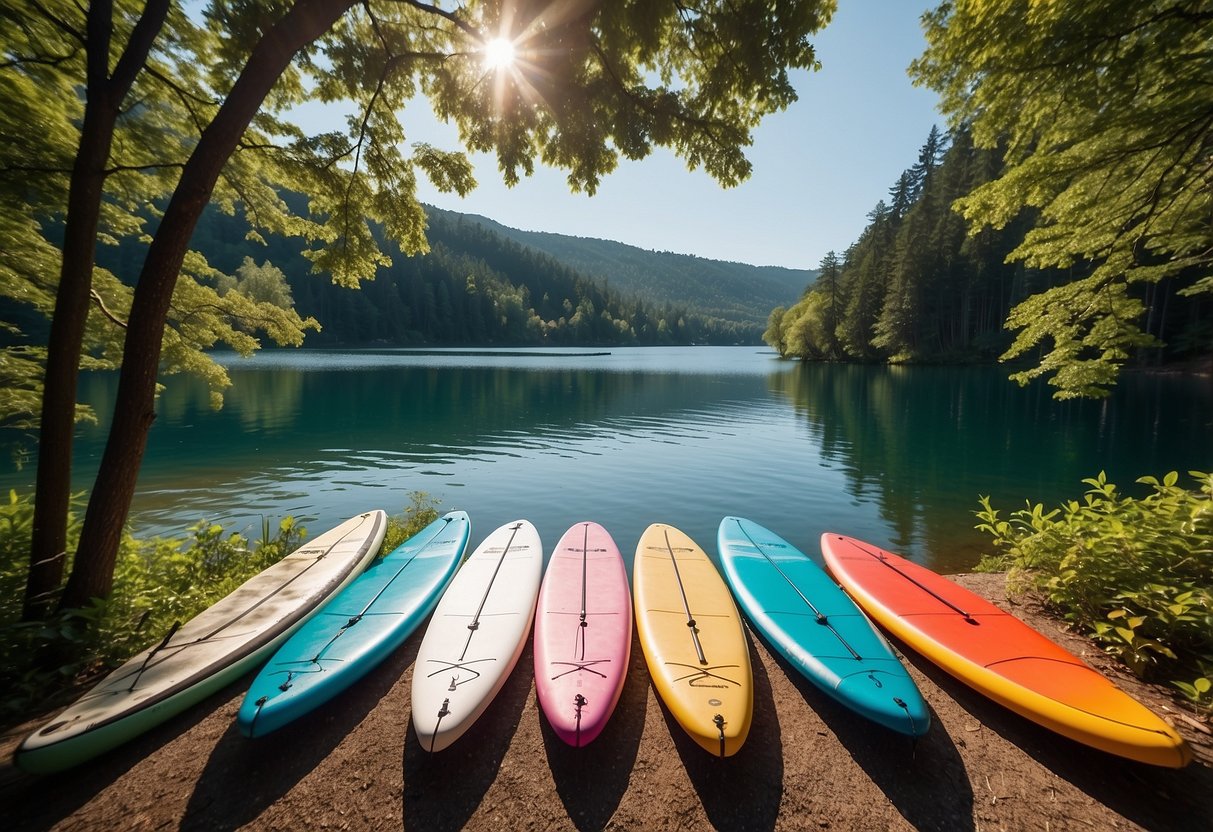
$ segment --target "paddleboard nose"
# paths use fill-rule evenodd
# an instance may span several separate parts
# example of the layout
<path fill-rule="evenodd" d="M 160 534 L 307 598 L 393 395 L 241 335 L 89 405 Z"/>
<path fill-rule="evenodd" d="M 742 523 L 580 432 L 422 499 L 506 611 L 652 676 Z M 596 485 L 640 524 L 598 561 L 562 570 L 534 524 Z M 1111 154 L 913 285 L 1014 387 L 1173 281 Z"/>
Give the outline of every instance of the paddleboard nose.
<path fill-rule="evenodd" d="M 866 669 L 844 677 L 836 687 L 836 691 L 850 704 L 872 720 L 890 729 L 912 737 L 924 736 L 930 728 L 930 715 L 925 702 L 917 689 L 908 678 L 878 670 Z"/>

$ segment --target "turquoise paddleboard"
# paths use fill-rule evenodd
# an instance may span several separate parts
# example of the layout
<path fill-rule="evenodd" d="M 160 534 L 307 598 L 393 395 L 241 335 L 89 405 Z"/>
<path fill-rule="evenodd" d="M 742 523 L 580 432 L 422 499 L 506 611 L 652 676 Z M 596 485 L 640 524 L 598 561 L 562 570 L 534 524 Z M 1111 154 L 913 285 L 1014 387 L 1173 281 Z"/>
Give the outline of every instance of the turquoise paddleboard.
<path fill-rule="evenodd" d="M 469 539 L 470 521 L 466 512 L 453 511 L 434 521 L 365 571 L 280 647 L 254 680 L 237 715 L 238 727 L 245 736 L 258 737 L 277 729 L 321 705 L 359 680 L 402 644 L 430 614 L 458 568 Z"/>
<path fill-rule="evenodd" d="M 782 656 L 815 685 L 843 705 L 888 728 L 913 737 L 925 735 L 930 725 L 929 713 L 920 692 L 887 643 L 846 594 L 804 553 L 766 528 L 743 518 L 725 517 L 718 528 L 718 548 L 725 578 L 747 619 Z"/>

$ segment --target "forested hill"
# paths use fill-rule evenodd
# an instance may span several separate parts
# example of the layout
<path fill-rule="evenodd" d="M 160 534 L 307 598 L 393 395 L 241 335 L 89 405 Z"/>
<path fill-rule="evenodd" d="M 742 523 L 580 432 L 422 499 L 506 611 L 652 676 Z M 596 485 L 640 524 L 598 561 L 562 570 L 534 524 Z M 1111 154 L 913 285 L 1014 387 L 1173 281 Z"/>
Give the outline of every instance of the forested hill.
<path fill-rule="evenodd" d="M 765 325 L 771 307 L 793 303 L 816 277 L 816 270 L 803 270 L 711 260 L 690 255 L 651 251 L 613 241 L 514 229 L 482 216 L 458 214 L 427 206 L 430 218 L 477 223 L 495 234 L 529 248 L 545 253 L 582 274 L 598 281 L 607 281 L 613 290 L 636 295 L 658 304 L 684 305 L 692 311 L 719 319 Z"/>
<path fill-rule="evenodd" d="M 249 225 L 242 215 L 228 216 L 211 207 L 202 216 L 190 243 L 219 274 L 209 279 L 278 303 L 292 304 L 302 317 L 314 317 L 323 329 L 306 335 L 307 346 L 365 345 L 576 345 L 759 344 L 770 305 L 795 301 L 814 277 L 813 272 L 721 262 L 683 255 L 648 252 L 618 243 L 515 231 L 482 218 L 427 207 L 429 254 L 407 257 L 391 245 L 392 262 L 355 290 L 334 286 L 325 275 L 313 274 L 301 240 L 266 233 L 264 245 L 249 241 Z M 137 279 L 147 246 L 133 237 L 98 251 L 98 263 L 130 286 Z M 0 314 L 37 340 L 46 337 L 46 323 L 29 309 L 0 300 Z M 296 193 L 284 196 L 295 212 L 306 212 L 306 200 Z M 518 239 L 543 241 L 545 247 L 520 243 Z M 54 240 L 62 229 L 47 232 Z"/>
<path fill-rule="evenodd" d="M 208 209 L 191 242 L 215 268 L 240 280 L 266 281 L 266 274 L 255 274 L 243 259 L 250 256 L 260 268 L 267 262 L 284 273 L 299 315 L 316 317 L 323 331 L 307 335 L 308 346 L 376 344 L 525 345 L 727 344 L 760 342 L 762 327 L 751 314 L 727 318 L 695 313 L 687 301 L 665 301 L 643 298 L 589 278 L 547 254 L 529 249 L 455 213 L 433 211 L 427 232 L 431 252 L 407 258 L 392 246 L 393 261 L 355 291 L 334 286 L 325 276 L 312 274 L 299 240 L 267 235 L 265 247 L 248 242 L 246 221 Z M 136 274 L 138 253 L 125 243 L 105 264 L 122 274 Z"/>

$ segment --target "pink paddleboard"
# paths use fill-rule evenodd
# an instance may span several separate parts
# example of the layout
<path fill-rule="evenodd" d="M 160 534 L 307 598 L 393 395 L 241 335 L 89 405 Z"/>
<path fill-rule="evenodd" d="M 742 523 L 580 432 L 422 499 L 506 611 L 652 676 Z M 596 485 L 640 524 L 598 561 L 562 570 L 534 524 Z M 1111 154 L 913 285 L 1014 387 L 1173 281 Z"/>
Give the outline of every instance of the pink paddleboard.
<path fill-rule="evenodd" d="M 601 525 L 581 521 L 570 528 L 555 546 L 542 583 L 535 620 L 534 649 L 537 692 L 541 708 L 555 732 L 565 742 L 576 747 L 585 745 L 600 734 L 619 700 L 629 662 L 632 633 L 632 607 L 626 568 L 613 539 Z"/>

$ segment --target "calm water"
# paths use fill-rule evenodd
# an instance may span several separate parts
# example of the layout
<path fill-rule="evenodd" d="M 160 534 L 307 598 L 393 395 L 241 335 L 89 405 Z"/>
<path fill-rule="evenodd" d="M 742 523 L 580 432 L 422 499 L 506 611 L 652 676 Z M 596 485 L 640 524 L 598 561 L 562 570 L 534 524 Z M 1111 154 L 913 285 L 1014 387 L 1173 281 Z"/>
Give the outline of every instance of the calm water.
<path fill-rule="evenodd" d="M 605 356 L 572 349 L 470 356 L 456 351 L 272 352 L 247 361 L 223 355 L 234 382 L 222 411 L 212 411 L 202 386 L 170 377 L 149 445 L 133 517 L 138 534 L 175 534 L 202 518 L 257 536 L 264 516 L 296 515 L 315 533 L 370 507 L 400 512 L 412 491 L 427 491 L 444 509 L 465 508 L 472 516 L 474 544 L 500 524 L 523 516 L 535 523 L 548 547 L 575 521 L 593 518 L 607 527 L 627 556 L 649 522 L 679 526 L 712 553 L 720 517 L 736 513 L 768 526 L 815 556 L 823 530 L 856 535 L 952 572 L 974 564 L 985 542 L 972 528 L 978 495 L 990 494 L 1003 509 L 1020 508 L 1026 498 L 1052 503 L 1082 494 L 1081 479 L 1103 470 L 1126 488 L 1140 475 L 1213 468 L 1213 395 L 1207 382 L 1185 377 L 1130 376 L 1108 403 L 1055 403 L 1043 386 L 1021 391 L 997 368 L 921 368 L 799 365 L 757 348 L 617 348 Z M 79 488 L 86 488 L 102 451 L 103 430 L 83 426 L 78 443 Z M 111 378 L 86 379 L 81 393 L 105 419 L 115 389 Z M 8 466 L 0 477 L 2 487 L 28 487 L 34 472 Z"/>

